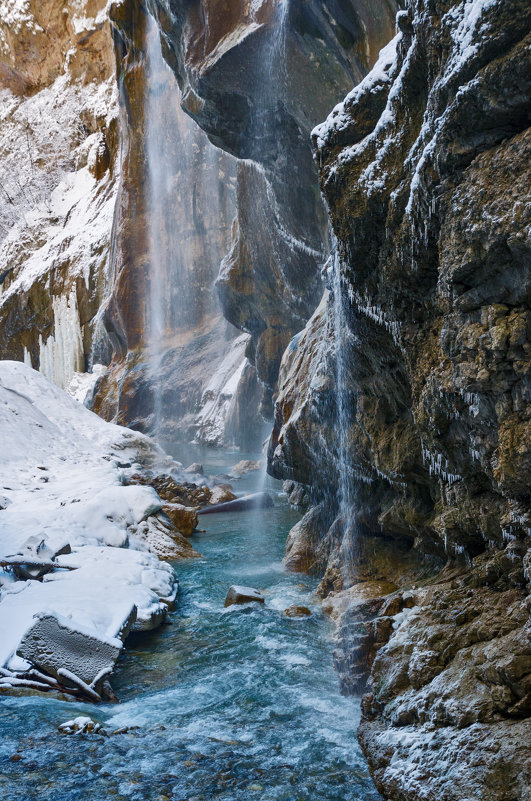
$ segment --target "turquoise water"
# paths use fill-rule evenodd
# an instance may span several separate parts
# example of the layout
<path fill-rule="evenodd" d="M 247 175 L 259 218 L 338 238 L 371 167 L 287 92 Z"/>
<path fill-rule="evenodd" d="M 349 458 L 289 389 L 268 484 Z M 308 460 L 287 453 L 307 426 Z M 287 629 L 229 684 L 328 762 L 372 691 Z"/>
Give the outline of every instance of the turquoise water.
<path fill-rule="evenodd" d="M 214 515 L 200 519 L 207 532 L 195 535 L 192 542 L 205 558 L 175 565 L 181 584 L 179 603 L 166 625 L 156 632 L 130 637 L 113 682 L 120 704 L 100 706 L 33 697 L 0 699 L 0 797 L 5 801 L 21 801 L 37 797 L 43 801 L 129 799 L 136 801 L 340 801 L 371 801 L 378 798 L 356 741 L 359 700 L 340 696 L 332 664 L 332 630 L 314 598 L 316 579 L 283 572 L 281 561 L 287 532 L 299 517 L 272 479 L 265 480 L 275 497 L 275 508 L 257 512 Z M 62 735 L 57 730 L 58 724 L 84 714 L 103 724 L 108 732 L 124 727 L 139 727 L 108 737 L 92 734 Z M 266 606 L 222 607 L 231 583 L 248 584 L 263 591 Z M 193 454 L 208 460 L 210 472 L 223 472 L 240 458 L 239 454 Z M 255 490 L 265 477 L 256 472 L 233 484 L 239 493 Z M 282 611 L 294 602 L 311 608 L 312 617 L 290 620 Z M 22 759 L 10 760 L 17 751 Z"/>

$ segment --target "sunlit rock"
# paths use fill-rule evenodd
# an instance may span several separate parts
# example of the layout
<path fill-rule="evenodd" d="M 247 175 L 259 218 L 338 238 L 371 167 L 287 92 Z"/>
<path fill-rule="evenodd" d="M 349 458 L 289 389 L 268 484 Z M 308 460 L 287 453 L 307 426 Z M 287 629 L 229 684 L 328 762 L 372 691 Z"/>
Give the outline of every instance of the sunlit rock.
<path fill-rule="evenodd" d="M 197 526 L 198 521 L 197 510 L 195 507 L 188 507 L 178 503 L 165 503 L 162 508 L 164 512 L 169 518 L 178 531 L 185 536 L 191 535 Z"/>

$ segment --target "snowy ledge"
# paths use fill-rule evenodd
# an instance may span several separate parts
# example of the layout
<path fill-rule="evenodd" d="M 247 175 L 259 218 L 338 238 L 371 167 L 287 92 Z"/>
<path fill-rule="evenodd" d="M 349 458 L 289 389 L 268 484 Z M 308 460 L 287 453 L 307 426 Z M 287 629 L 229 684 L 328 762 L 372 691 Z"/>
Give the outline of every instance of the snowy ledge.
<path fill-rule="evenodd" d="M 0 360 L 0 563 L 0 675 L 0 688 L 29 686 L 47 677 L 85 697 L 100 690 L 122 648 L 122 641 L 132 627 L 142 631 L 159 624 L 164 618 L 168 605 L 174 601 L 178 585 L 173 569 L 155 555 L 168 547 L 153 547 L 154 537 L 165 537 L 155 516 L 163 504 L 154 489 L 148 486 L 123 486 L 130 472 L 141 469 L 138 460 L 148 461 L 165 456 L 148 437 L 102 420 L 25 364 Z M 53 633 L 53 645 L 46 644 L 50 662 L 24 659 L 31 651 L 32 637 L 39 642 L 40 626 Z M 83 637 L 97 649 L 101 646 L 103 663 L 93 676 L 83 674 Z M 64 656 L 55 641 L 65 638 L 78 646 L 80 659 Z M 46 673 L 39 680 L 36 666 Z M 20 678 L 33 669 L 32 678 Z"/>

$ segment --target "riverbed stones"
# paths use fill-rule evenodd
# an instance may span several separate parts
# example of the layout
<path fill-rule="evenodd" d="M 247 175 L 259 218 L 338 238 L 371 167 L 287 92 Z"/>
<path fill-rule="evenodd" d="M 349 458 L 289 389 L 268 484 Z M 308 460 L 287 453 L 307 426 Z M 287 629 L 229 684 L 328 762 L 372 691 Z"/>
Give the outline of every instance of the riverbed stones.
<path fill-rule="evenodd" d="M 224 606 L 228 607 L 232 605 L 237 605 L 255 602 L 255 603 L 264 604 L 265 600 L 262 594 L 254 588 L 246 586 L 236 585 L 232 585 L 229 589 L 226 597 Z"/>
<path fill-rule="evenodd" d="M 79 716 L 63 723 L 58 726 L 58 732 L 65 734 L 84 733 L 87 734 L 98 733 L 103 734 L 104 732 L 102 725 L 87 716 Z"/>

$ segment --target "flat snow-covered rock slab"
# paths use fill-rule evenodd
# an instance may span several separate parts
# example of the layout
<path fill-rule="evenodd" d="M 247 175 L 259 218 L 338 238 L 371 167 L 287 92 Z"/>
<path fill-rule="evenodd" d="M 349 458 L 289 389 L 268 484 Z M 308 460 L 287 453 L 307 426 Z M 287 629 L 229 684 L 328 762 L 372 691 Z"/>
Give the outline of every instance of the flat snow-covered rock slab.
<path fill-rule="evenodd" d="M 111 673 L 122 649 L 122 641 L 117 638 L 100 638 L 52 615 L 43 615 L 38 617 L 22 639 L 18 651 L 21 656 L 61 682 L 68 681 L 69 675 L 73 675 L 90 687 L 94 687 Z M 128 629 L 136 616 L 134 606 L 124 624 L 124 629 Z"/>
<path fill-rule="evenodd" d="M 265 600 L 261 593 L 257 590 L 253 588 L 245 586 L 234 585 L 229 588 L 225 602 L 225 607 L 238 604 L 243 604 L 251 602 L 255 602 L 263 604 Z"/>

